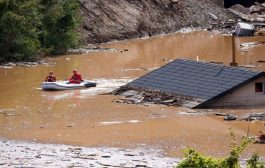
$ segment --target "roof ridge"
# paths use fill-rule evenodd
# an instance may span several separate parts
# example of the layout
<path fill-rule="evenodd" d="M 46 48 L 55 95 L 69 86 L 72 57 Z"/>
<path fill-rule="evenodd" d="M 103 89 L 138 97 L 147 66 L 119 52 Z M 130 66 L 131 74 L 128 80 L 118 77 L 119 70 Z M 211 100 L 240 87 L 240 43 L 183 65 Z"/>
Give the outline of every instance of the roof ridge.
<path fill-rule="evenodd" d="M 261 71 L 250 69 L 243 67 L 238 67 L 230 66 L 222 64 L 217 64 L 212 62 L 202 61 L 195 61 L 191 59 L 179 58 L 178 58 L 174 61 L 172 62 L 179 61 L 184 61 L 195 62 L 201 64 L 210 64 L 216 67 L 221 67 L 233 69 L 239 69 L 244 70 L 250 72 L 252 72 L 261 73 L 265 71 Z"/>

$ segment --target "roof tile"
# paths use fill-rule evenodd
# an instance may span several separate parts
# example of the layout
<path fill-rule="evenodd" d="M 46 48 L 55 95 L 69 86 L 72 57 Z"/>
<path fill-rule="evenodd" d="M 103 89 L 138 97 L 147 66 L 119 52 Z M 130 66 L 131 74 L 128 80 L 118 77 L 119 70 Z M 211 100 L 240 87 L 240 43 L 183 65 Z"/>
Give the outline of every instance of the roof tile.
<path fill-rule="evenodd" d="M 137 79 L 127 85 L 137 88 L 156 90 L 167 93 L 180 94 L 184 95 L 198 98 L 208 100 L 216 96 L 221 93 L 226 91 L 242 83 L 259 74 L 261 72 L 258 72 L 242 68 L 225 66 L 224 65 L 202 62 L 187 60 L 178 59 L 172 62 Z"/>

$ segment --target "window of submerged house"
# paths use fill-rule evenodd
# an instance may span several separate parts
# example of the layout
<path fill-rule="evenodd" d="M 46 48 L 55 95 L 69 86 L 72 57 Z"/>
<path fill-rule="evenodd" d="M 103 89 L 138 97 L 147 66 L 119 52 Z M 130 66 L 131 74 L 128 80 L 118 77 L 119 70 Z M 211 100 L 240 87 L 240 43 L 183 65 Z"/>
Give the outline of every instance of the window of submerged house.
<path fill-rule="evenodd" d="M 259 82 L 260 83 L 255 83 L 255 92 L 259 93 L 262 92 L 263 92 L 263 83 Z"/>

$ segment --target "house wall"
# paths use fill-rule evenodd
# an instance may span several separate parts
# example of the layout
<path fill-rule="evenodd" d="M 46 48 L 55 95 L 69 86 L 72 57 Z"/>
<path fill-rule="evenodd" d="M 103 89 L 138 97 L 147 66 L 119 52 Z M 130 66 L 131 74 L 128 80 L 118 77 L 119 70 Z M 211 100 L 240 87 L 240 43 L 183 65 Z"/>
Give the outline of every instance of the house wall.
<path fill-rule="evenodd" d="M 265 84 L 264 83 L 263 86 L 263 93 L 256 93 L 255 90 L 255 83 L 258 82 L 263 82 L 265 83 L 265 77 L 262 77 L 248 84 L 237 89 L 231 93 L 229 93 L 222 97 L 217 100 L 209 105 L 209 107 L 224 107 L 247 106 L 265 106 L 265 94 L 264 89 Z"/>

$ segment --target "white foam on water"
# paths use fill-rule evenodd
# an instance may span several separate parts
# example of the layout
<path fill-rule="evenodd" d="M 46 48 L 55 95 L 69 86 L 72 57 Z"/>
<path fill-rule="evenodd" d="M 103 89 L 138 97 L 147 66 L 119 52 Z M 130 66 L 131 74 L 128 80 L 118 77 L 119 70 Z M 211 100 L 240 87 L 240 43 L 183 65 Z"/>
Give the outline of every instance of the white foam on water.
<path fill-rule="evenodd" d="M 15 112 L 15 109 L 0 109 L 0 113 L 5 112 Z"/>
<path fill-rule="evenodd" d="M 0 66 L 0 68 L 7 69 L 12 69 L 14 67 L 10 66 Z"/>
<path fill-rule="evenodd" d="M 41 96 L 45 97 L 51 100 L 59 100 L 73 98 L 78 98 L 82 99 L 91 98 L 91 97 L 96 95 L 105 94 L 109 93 L 122 86 L 125 85 L 131 81 L 133 80 L 129 78 L 115 79 L 109 79 L 101 78 L 99 79 L 94 79 L 93 81 L 97 83 L 97 86 L 95 87 L 80 89 L 74 90 L 56 91 L 52 92 L 46 91 L 41 92 Z"/>
<path fill-rule="evenodd" d="M 206 113 L 202 112 L 190 111 L 186 111 L 188 112 L 177 112 L 176 115 L 203 115 Z"/>
<path fill-rule="evenodd" d="M 141 71 L 145 69 L 140 68 L 134 68 L 128 69 L 130 68 L 124 70 L 125 72 L 130 71 Z"/>
<path fill-rule="evenodd" d="M 55 95 L 54 98 L 56 100 L 66 99 L 65 98 L 75 95 L 73 93 L 66 93 L 59 95 Z"/>
<path fill-rule="evenodd" d="M 126 122 L 130 123 L 140 123 L 142 121 L 136 120 L 130 120 Z"/>
<path fill-rule="evenodd" d="M 99 125 L 111 125 L 120 124 L 129 123 L 134 124 L 142 122 L 138 120 L 129 120 L 127 121 L 109 121 L 99 122 Z"/>
<path fill-rule="evenodd" d="M 42 96 L 51 100 L 62 100 L 68 98 L 70 98 L 74 96 L 74 93 L 72 92 L 67 91 L 65 92 L 59 91 L 55 94 L 50 94 L 52 93 L 56 93 L 54 92 L 46 92 L 42 94 Z"/>
<path fill-rule="evenodd" d="M 129 78 L 115 79 L 105 79 L 103 78 L 101 79 L 92 80 L 94 81 L 98 84 L 96 85 L 98 86 L 87 89 L 84 89 L 80 90 L 80 93 L 83 95 L 96 95 L 109 93 L 122 86 L 125 85 L 131 81 L 133 80 Z"/>
<path fill-rule="evenodd" d="M 110 121 L 108 122 L 99 122 L 99 125 L 112 125 L 125 123 L 122 121 Z"/>

